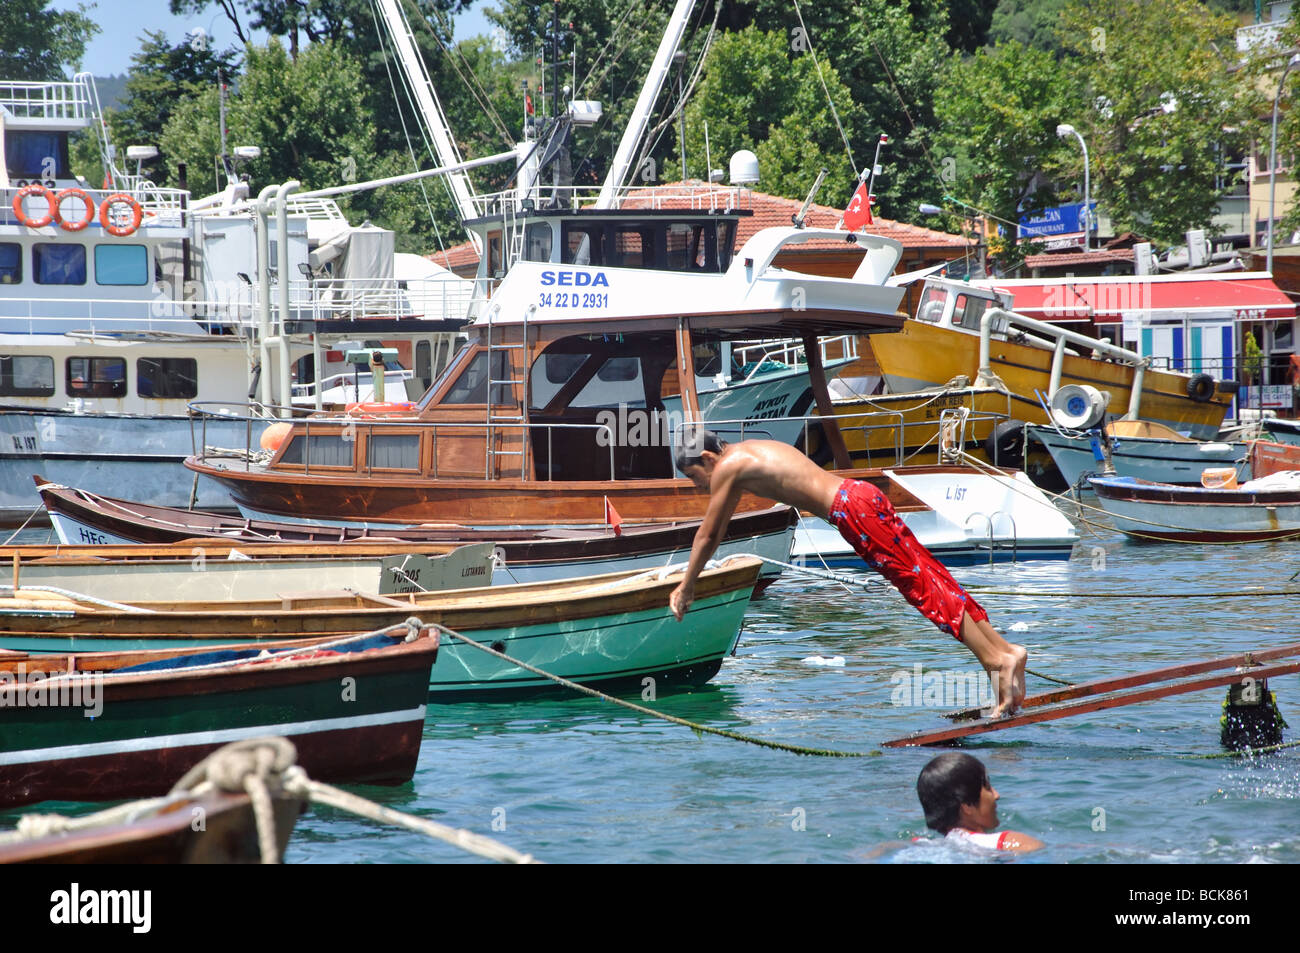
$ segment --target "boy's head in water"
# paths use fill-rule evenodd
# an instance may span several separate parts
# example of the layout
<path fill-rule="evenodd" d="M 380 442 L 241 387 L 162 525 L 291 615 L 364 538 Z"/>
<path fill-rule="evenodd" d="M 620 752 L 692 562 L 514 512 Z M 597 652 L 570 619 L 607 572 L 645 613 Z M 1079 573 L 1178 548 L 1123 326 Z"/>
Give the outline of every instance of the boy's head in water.
<path fill-rule="evenodd" d="M 917 792 L 925 814 L 927 826 L 943 834 L 956 827 L 985 833 L 998 825 L 996 805 L 999 796 L 993 788 L 982 763 L 971 755 L 958 752 L 950 752 L 937 756 L 924 767 L 917 781 Z"/>

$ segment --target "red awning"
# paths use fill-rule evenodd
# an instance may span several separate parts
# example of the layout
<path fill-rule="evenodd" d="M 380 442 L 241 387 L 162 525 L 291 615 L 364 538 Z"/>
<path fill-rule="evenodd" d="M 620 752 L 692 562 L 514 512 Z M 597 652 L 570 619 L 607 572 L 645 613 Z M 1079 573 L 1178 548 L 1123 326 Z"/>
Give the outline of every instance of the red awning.
<path fill-rule="evenodd" d="M 1296 304 L 1264 273 L 1241 272 L 1220 274 L 1032 280 L 989 281 L 990 286 L 1013 295 L 1015 311 L 1047 322 L 1092 319 L 1099 323 L 1121 322 L 1125 313 L 1140 313 L 1152 319 L 1180 317 L 1244 321 L 1294 318 L 1297 314 Z"/>

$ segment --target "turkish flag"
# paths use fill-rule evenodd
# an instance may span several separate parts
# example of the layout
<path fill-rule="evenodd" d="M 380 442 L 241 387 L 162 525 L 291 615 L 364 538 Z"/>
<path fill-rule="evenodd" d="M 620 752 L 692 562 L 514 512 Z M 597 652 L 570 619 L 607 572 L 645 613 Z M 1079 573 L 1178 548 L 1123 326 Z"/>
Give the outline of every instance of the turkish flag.
<path fill-rule="evenodd" d="M 525 99 L 525 111 L 528 116 L 534 116 L 534 108 L 531 96 L 532 95 L 526 94 Z"/>
<path fill-rule="evenodd" d="M 865 181 L 860 183 L 843 215 L 843 222 L 846 229 L 850 231 L 855 231 L 865 225 L 874 224 L 870 208 L 870 199 Z"/>
<path fill-rule="evenodd" d="M 612 526 L 616 536 L 620 536 L 622 520 L 616 509 L 606 497 L 604 499 L 604 519 L 605 523 Z"/>

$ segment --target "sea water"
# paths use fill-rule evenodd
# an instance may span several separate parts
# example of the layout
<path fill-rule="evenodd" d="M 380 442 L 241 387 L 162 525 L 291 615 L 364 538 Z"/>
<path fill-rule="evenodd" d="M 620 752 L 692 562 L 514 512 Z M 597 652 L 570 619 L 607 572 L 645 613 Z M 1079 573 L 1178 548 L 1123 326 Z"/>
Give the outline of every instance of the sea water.
<path fill-rule="evenodd" d="M 914 792 L 918 771 L 942 749 L 882 749 L 884 740 L 945 725 L 944 708 L 898 691 L 918 671 L 963 677 L 978 671 L 972 655 L 863 570 L 864 588 L 786 574 L 749 608 L 737 650 L 707 687 L 691 692 L 628 699 L 689 720 L 773 741 L 869 755 L 850 759 L 802 756 L 708 735 L 590 698 L 565 696 L 516 703 L 430 704 L 416 777 L 397 788 L 353 787 L 356 792 L 393 808 L 480 833 L 550 862 L 715 862 L 920 863 L 1009 861 L 933 841 Z M 1048 846 L 1013 862 L 1300 862 L 1300 748 L 1246 759 L 1217 757 L 1223 687 L 967 739 L 961 748 L 982 760 L 998 793 L 1001 825 L 1033 834 Z M 1075 682 L 1299 641 L 1295 608 L 1300 602 L 1300 545 L 1290 542 L 1221 546 L 1130 543 L 1116 533 L 1086 529 L 1071 559 L 955 569 L 1008 637 L 1027 646 L 1031 669 Z M 285 858 L 288 863 L 402 863 L 474 860 L 456 848 L 316 806 L 300 819 Z M 1289 675 L 1269 683 L 1293 728 L 1285 738 L 1300 737 L 1300 679 Z M 1031 693 L 1054 685 L 1030 675 Z M 0 827 L 11 827 L 17 812 L 0 814 Z M 811 663 L 841 657 L 843 666 Z"/>

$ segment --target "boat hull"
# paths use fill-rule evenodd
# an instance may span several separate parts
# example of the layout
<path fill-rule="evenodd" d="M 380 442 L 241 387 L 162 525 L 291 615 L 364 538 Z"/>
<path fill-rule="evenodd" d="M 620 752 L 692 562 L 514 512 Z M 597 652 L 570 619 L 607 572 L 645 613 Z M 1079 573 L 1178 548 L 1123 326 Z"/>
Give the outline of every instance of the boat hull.
<path fill-rule="evenodd" d="M 1234 468 L 1240 481 L 1251 480 L 1250 446 L 1246 443 L 1184 441 L 1139 437 L 1119 437 L 1111 452 L 1112 462 L 1117 474 L 1160 483 L 1199 484 L 1205 468 Z M 1068 485 L 1087 488 L 1086 477 L 1100 474 L 1101 465 L 1094 456 L 1088 436 L 1062 433 L 1051 426 L 1030 426 L 1026 430 L 1026 436 L 1046 447 Z"/>
<path fill-rule="evenodd" d="M 1136 539 L 1197 543 L 1222 542 L 1247 542 L 1300 537 L 1300 490 L 1220 490 L 1145 483 L 1129 478 L 1090 478 L 1100 504 L 1111 516 L 1117 528 Z"/>

